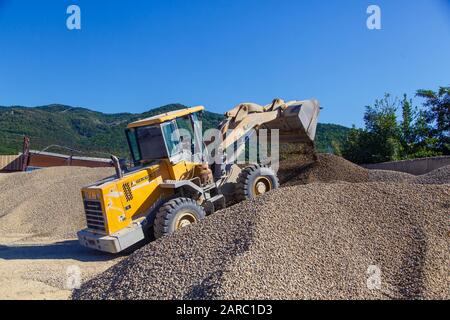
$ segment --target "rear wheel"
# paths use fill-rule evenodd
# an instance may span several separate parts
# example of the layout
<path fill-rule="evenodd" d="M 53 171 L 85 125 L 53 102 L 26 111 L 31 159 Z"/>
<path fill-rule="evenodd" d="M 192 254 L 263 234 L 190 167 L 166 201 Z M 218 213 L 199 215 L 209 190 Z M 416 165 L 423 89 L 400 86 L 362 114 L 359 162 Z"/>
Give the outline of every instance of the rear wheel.
<path fill-rule="evenodd" d="M 161 207 L 156 215 L 154 226 L 154 235 L 156 239 L 174 232 L 182 228 L 202 220 L 206 216 L 204 209 L 193 200 L 192 199 L 180 197 L 181 198 L 176 198 L 169 201 Z"/>
<path fill-rule="evenodd" d="M 236 190 L 236 200 L 241 201 L 251 199 L 253 199 L 260 195 L 264 194 L 270 191 L 279 187 L 279 183 L 278 178 L 272 168 L 267 166 L 259 165 L 252 165 L 242 170 L 237 181 Z"/>

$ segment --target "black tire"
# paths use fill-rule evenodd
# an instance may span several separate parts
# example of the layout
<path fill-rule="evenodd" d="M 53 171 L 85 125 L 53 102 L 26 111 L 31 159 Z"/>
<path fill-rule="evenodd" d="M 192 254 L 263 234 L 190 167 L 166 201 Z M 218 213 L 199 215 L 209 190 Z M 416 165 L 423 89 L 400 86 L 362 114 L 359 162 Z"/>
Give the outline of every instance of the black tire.
<path fill-rule="evenodd" d="M 273 169 L 267 166 L 261 165 L 253 165 L 247 167 L 242 170 L 238 178 L 236 186 L 236 200 L 241 201 L 252 199 L 256 198 L 259 195 L 270 191 L 279 188 L 279 181 L 277 176 Z M 259 183 L 263 183 L 265 190 L 261 190 L 264 188 L 258 188 Z"/>
<path fill-rule="evenodd" d="M 172 233 L 185 226 L 199 221 L 205 218 L 206 215 L 204 209 L 193 200 L 188 198 L 179 197 L 166 202 L 159 210 L 156 215 L 153 228 L 154 230 L 154 237 L 157 239 Z"/>

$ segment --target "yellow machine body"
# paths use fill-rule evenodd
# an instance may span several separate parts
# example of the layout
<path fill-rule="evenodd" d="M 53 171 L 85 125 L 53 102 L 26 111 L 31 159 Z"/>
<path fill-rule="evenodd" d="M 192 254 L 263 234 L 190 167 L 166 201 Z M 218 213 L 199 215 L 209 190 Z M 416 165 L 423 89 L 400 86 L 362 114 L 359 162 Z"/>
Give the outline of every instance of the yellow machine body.
<path fill-rule="evenodd" d="M 150 215 L 163 203 L 169 198 L 173 196 L 174 190 L 170 188 L 162 188 L 161 184 L 168 181 L 178 181 L 191 180 L 198 176 L 202 166 L 201 162 L 197 163 L 180 159 L 175 160 L 169 156 L 165 158 L 152 160 L 148 163 L 144 162 L 120 177 L 114 176 L 110 177 L 85 187 L 81 189 L 87 224 L 87 229 L 78 232 L 78 236 L 82 245 L 99 250 L 115 253 L 121 251 L 146 237 L 146 228 L 151 227 Z M 187 109 L 175 111 L 135 122 L 128 125 L 129 129 L 143 128 L 154 125 L 169 123 L 181 117 L 185 117 L 195 113 L 201 112 L 204 108 L 200 106 Z"/>
<path fill-rule="evenodd" d="M 172 193 L 170 190 L 160 188 L 159 185 L 165 180 L 180 180 L 184 176 L 193 174 L 193 171 L 196 165 L 189 162 L 183 161 L 175 165 L 168 164 L 165 159 L 159 163 L 125 175 L 120 179 L 115 178 L 86 187 L 82 189 L 83 201 L 98 201 L 101 205 L 104 216 L 105 223 L 96 223 L 95 219 L 91 220 L 88 219 L 88 226 L 94 227 L 98 224 L 99 228 L 92 228 L 100 233 L 110 235 L 124 228 L 137 219 L 144 218 L 146 214 L 154 204 L 169 197 Z"/>
<path fill-rule="evenodd" d="M 118 248 L 111 248 L 105 245 L 101 240 L 110 240 L 119 232 L 135 226 L 140 226 L 152 210 L 156 210 L 159 205 L 172 196 L 174 190 L 161 188 L 161 184 L 167 180 L 182 180 L 186 177 L 192 177 L 200 164 L 182 161 L 174 165 L 167 160 L 163 160 L 158 163 L 133 172 L 127 173 L 120 179 L 112 177 L 83 188 L 82 193 L 87 223 L 87 228 L 84 232 L 84 245 L 90 247 L 104 251 L 113 252 L 118 252 L 129 246 L 122 245 Z M 141 241 L 144 237 L 145 229 L 140 235 Z M 83 241 L 82 236 L 79 241 Z"/>

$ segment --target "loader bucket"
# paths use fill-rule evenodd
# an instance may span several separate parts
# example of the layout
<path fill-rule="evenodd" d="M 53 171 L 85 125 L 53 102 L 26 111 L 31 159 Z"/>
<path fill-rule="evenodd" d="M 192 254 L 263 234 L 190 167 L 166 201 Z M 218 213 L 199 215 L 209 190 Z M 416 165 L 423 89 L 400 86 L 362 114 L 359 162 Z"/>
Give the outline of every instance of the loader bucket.
<path fill-rule="evenodd" d="M 279 107 L 280 112 L 280 116 L 266 124 L 265 127 L 269 129 L 279 129 L 280 142 L 284 143 L 299 142 L 313 143 L 315 138 L 319 112 L 320 112 L 320 106 L 318 100 L 306 100 L 302 101 L 290 101 Z"/>

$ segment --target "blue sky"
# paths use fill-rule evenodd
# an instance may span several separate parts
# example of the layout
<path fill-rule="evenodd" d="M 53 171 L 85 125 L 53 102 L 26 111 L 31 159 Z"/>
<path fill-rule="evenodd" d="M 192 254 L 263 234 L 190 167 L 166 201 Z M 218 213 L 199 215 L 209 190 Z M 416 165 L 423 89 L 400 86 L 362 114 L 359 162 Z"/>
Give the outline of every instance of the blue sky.
<path fill-rule="evenodd" d="M 203 104 L 211 111 L 223 112 L 240 102 L 252 101 L 266 105 L 275 97 L 290 99 L 305 99 L 314 97 L 320 100 L 324 108 L 320 121 L 361 126 L 364 107 L 387 92 L 397 95 L 412 94 L 419 88 L 436 88 L 450 83 L 450 0 L 337 0 L 333 1 L 267 0 L 138 0 L 128 1 L 84 0 L 52 0 L 40 1 L 0 0 L 0 105 L 21 105 L 32 106 L 55 103 L 86 107 L 105 112 L 141 112 L 167 103 L 178 102 L 188 105 Z M 82 30 L 70 31 L 66 28 L 66 9 L 72 3 L 81 7 Z M 368 30 L 366 26 L 366 9 L 371 4 L 379 5 L 382 13 L 382 30 Z"/>

